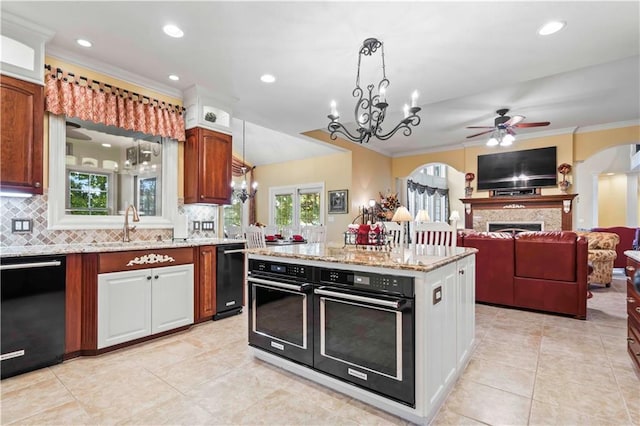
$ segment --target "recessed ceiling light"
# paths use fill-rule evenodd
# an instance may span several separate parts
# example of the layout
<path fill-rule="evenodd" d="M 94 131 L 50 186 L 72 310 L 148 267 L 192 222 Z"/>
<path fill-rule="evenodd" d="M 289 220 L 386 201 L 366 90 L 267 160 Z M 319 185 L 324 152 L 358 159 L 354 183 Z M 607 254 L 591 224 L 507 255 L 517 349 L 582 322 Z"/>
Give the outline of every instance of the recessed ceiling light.
<path fill-rule="evenodd" d="M 265 74 L 260 77 L 260 78 L 262 82 L 267 83 L 272 83 L 276 81 L 276 77 L 270 74 Z"/>
<path fill-rule="evenodd" d="M 184 34 L 182 30 L 176 26 L 171 24 L 170 24 L 163 26 L 163 31 L 168 35 L 175 38 L 180 38 L 184 36 Z"/>
<path fill-rule="evenodd" d="M 110 148 L 112 145 L 108 143 L 103 143 L 101 144 L 103 147 Z"/>
<path fill-rule="evenodd" d="M 168 78 L 171 80 L 176 81 L 178 81 L 180 79 L 179 76 L 172 74 L 171 76 L 170 74 Z"/>
<path fill-rule="evenodd" d="M 538 34 L 544 36 L 553 34 L 559 31 L 565 27 L 566 23 L 563 21 L 550 21 L 544 25 L 538 30 Z"/>
<path fill-rule="evenodd" d="M 90 41 L 83 39 L 77 39 L 76 41 L 80 46 L 87 47 L 92 47 L 92 43 Z"/>

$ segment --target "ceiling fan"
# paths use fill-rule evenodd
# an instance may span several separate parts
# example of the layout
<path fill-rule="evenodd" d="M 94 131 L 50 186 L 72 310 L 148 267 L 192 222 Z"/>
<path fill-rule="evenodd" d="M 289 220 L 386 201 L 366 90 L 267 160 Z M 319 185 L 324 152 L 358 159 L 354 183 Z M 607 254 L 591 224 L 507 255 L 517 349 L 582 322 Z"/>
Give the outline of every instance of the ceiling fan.
<path fill-rule="evenodd" d="M 73 139 L 89 141 L 93 139 L 89 136 L 75 129 L 82 129 L 80 125 L 72 122 L 67 121 L 66 124 L 66 136 Z"/>
<path fill-rule="evenodd" d="M 515 115 L 512 117 L 506 115 L 510 109 L 500 109 L 495 112 L 499 115 L 494 120 L 494 126 L 468 126 L 467 129 L 489 129 L 466 137 L 468 138 L 472 138 L 489 133 L 495 132 L 504 133 L 515 136 L 514 128 L 520 128 L 535 127 L 548 126 L 551 122 L 542 122 L 524 123 L 523 121 L 526 117 L 519 115 Z"/>

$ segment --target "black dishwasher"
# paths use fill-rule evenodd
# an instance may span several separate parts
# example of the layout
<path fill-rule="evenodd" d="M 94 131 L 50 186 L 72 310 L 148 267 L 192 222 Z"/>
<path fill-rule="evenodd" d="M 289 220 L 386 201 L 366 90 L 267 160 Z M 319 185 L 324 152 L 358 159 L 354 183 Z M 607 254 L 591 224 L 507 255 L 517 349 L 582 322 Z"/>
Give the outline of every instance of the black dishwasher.
<path fill-rule="evenodd" d="M 1 301 L 0 310 L 1 346 L 0 367 L 2 379 L 33 370 L 62 362 L 65 342 L 65 256 L 35 256 L 35 257 L 0 258 L 0 275 Z"/>
<path fill-rule="evenodd" d="M 233 315 L 242 313 L 243 291 L 245 268 L 244 262 L 245 256 L 243 251 L 245 247 L 244 243 L 217 245 L 216 261 L 217 265 L 216 270 L 216 313 L 213 318 L 215 320 L 221 319 Z"/>

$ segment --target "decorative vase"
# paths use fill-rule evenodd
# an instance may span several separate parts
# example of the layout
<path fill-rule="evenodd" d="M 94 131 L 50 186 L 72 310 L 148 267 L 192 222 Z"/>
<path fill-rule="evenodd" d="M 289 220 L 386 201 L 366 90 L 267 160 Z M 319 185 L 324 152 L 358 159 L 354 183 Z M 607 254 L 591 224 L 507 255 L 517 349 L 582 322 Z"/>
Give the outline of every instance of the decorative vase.
<path fill-rule="evenodd" d="M 468 186 L 466 187 L 465 188 L 465 197 L 469 198 L 470 197 L 472 196 L 473 191 L 473 187 L 469 186 Z"/>
<path fill-rule="evenodd" d="M 393 219 L 394 212 L 392 211 L 388 211 L 386 212 L 385 213 L 385 217 L 387 221 L 391 221 L 392 217 Z"/>
<path fill-rule="evenodd" d="M 569 181 L 564 180 L 559 183 L 559 187 L 562 193 L 567 193 L 567 191 L 570 186 L 571 185 Z"/>

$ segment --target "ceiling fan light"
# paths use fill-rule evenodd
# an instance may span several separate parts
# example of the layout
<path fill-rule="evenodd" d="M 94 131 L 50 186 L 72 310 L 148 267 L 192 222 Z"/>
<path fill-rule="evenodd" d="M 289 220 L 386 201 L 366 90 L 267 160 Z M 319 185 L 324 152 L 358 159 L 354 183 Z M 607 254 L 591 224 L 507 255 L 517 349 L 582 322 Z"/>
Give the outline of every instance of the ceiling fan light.
<path fill-rule="evenodd" d="M 502 139 L 501 143 L 500 141 L 500 146 L 510 146 L 515 141 L 515 137 L 514 136 L 510 134 L 506 134 Z"/>
<path fill-rule="evenodd" d="M 499 143 L 495 136 L 493 136 L 487 141 L 486 145 L 490 147 L 493 147 L 498 145 Z"/>

